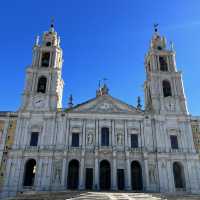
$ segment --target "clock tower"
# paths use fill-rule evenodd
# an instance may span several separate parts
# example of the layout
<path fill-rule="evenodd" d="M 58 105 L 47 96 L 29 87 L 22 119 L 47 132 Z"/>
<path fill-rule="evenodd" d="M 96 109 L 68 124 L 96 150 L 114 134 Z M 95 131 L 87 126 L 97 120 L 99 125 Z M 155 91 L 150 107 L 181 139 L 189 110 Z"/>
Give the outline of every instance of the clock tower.
<path fill-rule="evenodd" d="M 37 36 L 33 49 L 32 64 L 27 68 L 26 73 L 25 89 L 24 89 L 22 106 L 21 106 L 20 110 L 29 111 L 55 111 L 62 107 L 62 99 L 63 87 L 64 83 L 62 77 L 62 62 L 63 64 L 62 55 L 62 50 L 60 47 L 60 39 L 57 34 L 54 28 L 54 24 L 52 23 L 48 32 L 45 32 L 44 31 L 41 42 Z"/>

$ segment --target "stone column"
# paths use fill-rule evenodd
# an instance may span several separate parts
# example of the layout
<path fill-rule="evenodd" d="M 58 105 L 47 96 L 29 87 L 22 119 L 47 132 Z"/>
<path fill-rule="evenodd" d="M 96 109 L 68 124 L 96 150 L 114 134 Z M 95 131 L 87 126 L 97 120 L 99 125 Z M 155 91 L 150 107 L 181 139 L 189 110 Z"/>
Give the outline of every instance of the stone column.
<path fill-rule="evenodd" d="M 68 150 L 69 143 L 69 139 L 70 127 L 70 121 L 71 120 L 67 119 L 66 124 L 66 139 L 65 144 Z"/>
<path fill-rule="evenodd" d="M 113 163 L 112 170 L 112 190 L 117 190 L 117 168 L 116 155 L 116 151 L 113 151 L 113 161 L 112 165 Z"/>
<path fill-rule="evenodd" d="M 129 156 L 129 152 L 126 152 L 126 182 L 125 180 L 126 185 L 124 186 L 126 186 L 126 190 L 131 190 L 131 172 L 130 163 Z"/>
<path fill-rule="evenodd" d="M 23 137 L 21 138 L 23 142 L 22 143 L 22 144 L 24 147 L 28 145 L 28 137 L 29 135 L 27 134 L 31 134 L 29 132 L 28 126 L 29 128 L 29 119 L 27 118 L 24 119 L 24 124 L 26 124 L 22 127 L 22 131 Z"/>
<path fill-rule="evenodd" d="M 67 161 L 66 156 L 63 160 L 62 173 L 62 177 L 61 184 L 63 188 L 63 190 L 66 186 L 66 177 L 67 179 L 66 173 L 67 165 L 66 167 Z"/>
<path fill-rule="evenodd" d="M 83 120 L 83 129 L 82 142 L 82 148 L 85 149 L 85 145 L 86 133 L 86 122 L 87 121 Z"/>
<path fill-rule="evenodd" d="M 112 147 L 115 147 L 115 121 L 113 120 L 111 121 L 112 133 Z"/>
<path fill-rule="evenodd" d="M 94 181 L 95 179 L 94 184 L 94 188 L 95 190 L 99 190 L 99 165 L 98 154 L 98 150 L 95 150 L 95 174 Z"/>
<path fill-rule="evenodd" d="M 10 183 L 10 179 L 11 181 L 13 177 L 11 176 L 12 170 L 11 172 L 11 167 L 13 163 L 12 164 L 12 160 L 10 157 L 7 162 L 6 173 L 6 178 L 4 182 L 4 186 L 8 187 Z"/>
<path fill-rule="evenodd" d="M 148 166 L 148 161 L 146 158 L 144 161 L 144 166 L 145 172 L 144 177 L 145 175 L 145 182 L 146 180 L 145 185 L 145 186 L 144 190 L 147 191 L 149 190 L 149 179 Z"/>
<path fill-rule="evenodd" d="M 95 146 L 99 147 L 97 146 L 99 146 L 99 141 L 98 143 L 99 139 L 99 122 L 97 119 L 95 122 L 95 129 L 96 127 L 95 134 L 95 139 L 96 137 Z"/>
<path fill-rule="evenodd" d="M 167 167 L 166 165 L 167 169 L 168 181 L 168 185 L 169 191 L 167 192 L 175 192 L 174 182 L 173 169 L 172 169 L 170 160 L 167 161 Z"/>
<path fill-rule="evenodd" d="M 125 140 L 125 144 L 124 142 L 125 146 L 125 150 L 127 150 L 129 145 L 128 144 L 128 138 L 127 127 L 127 123 L 125 120 L 124 124 L 124 128 Z"/>
<path fill-rule="evenodd" d="M 79 189 L 81 190 L 85 189 L 85 177 L 84 179 L 85 175 L 84 177 L 85 172 L 84 174 L 85 168 L 84 164 L 85 165 L 84 155 L 85 157 L 85 153 L 86 152 L 82 151 L 81 159 L 80 168 L 80 174 Z"/>
<path fill-rule="evenodd" d="M 37 160 L 38 163 L 36 165 L 36 173 L 34 185 L 37 191 L 41 190 L 42 188 L 41 189 L 42 174 L 42 165 L 43 161 L 41 158 Z"/>

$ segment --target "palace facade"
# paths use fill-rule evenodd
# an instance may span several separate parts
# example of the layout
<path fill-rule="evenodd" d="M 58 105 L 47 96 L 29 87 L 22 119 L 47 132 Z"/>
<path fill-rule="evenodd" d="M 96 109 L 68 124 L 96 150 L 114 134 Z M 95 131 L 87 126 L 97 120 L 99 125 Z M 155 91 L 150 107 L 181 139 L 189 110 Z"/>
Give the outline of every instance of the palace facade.
<path fill-rule="evenodd" d="M 200 193 L 200 165 L 199 156 L 194 143 L 192 131 L 192 126 L 197 125 L 200 120 L 189 115 L 181 74 L 177 69 L 174 50 L 172 45 L 168 48 L 166 40 L 155 29 L 145 60 L 146 79 L 144 85 L 145 106 L 142 110 L 139 98 L 137 107 L 128 104 L 110 95 L 106 84 L 100 85 L 96 92 L 95 97 L 78 105 L 73 105 L 72 97 L 69 98 L 68 108 L 62 108 L 62 97 L 64 82 L 62 78 L 62 50 L 60 46 L 60 39 L 52 24 L 49 30 L 44 33 L 41 40 L 37 39 L 33 48 L 33 55 L 32 64 L 26 69 L 26 77 L 22 103 L 20 109 L 16 112 L 0 112 L 0 127 L 1 141 L 0 146 L 1 172 L 1 194 L 5 196 L 11 196 L 19 192 L 30 190 L 45 191 L 75 189 L 82 190 L 86 189 L 97 190 L 120 190 L 177 193 L 175 192 Z"/>

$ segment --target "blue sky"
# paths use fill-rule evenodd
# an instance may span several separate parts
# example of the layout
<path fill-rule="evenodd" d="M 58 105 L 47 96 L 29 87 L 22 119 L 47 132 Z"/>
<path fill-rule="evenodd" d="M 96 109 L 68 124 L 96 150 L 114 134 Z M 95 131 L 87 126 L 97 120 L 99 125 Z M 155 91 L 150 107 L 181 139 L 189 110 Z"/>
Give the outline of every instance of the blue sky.
<path fill-rule="evenodd" d="M 107 83 L 110 90 L 110 94 L 130 104 L 135 105 L 137 96 L 143 96 L 143 83 L 145 79 L 144 62 L 144 56 L 148 49 L 150 40 L 153 32 L 153 23 L 159 23 L 159 32 L 167 37 L 168 42 L 173 40 L 177 56 L 177 68 L 183 72 L 184 84 L 188 102 L 189 111 L 194 115 L 200 115 L 200 92 L 199 88 L 200 60 L 200 0 L 195 0 L 191 1 L 185 0 L 170 0 L 166 1 L 154 0 L 71 0 L 47 0 L 19 0 L 0 1 L 0 37 L 1 41 L 0 50 L 0 67 L 1 71 L 0 86 L 1 95 L 0 102 L 0 110 L 10 110 L 14 111 L 19 108 L 24 85 L 26 67 L 31 64 L 32 50 L 35 36 L 49 29 L 50 20 L 53 15 L 55 19 L 55 27 L 61 38 L 61 43 L 64 53 L 63 78 L 65 82 L 63 101 L 63 107 L 66 107 L 68 96 L 73 94 L 75 104 L 80 103 L 94 97 L 98 84 L 98 80 L 105 77 L 108 79 Z"/>

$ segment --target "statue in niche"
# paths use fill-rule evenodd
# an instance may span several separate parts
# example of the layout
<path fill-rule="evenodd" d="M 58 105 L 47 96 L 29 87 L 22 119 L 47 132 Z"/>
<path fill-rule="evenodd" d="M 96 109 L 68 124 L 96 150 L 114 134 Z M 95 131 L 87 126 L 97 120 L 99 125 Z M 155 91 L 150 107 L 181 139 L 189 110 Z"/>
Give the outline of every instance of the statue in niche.
<path fill-rule="evenodd" d="M 149 167 L 149 178 L 150 184 L 152 184 L 156 183 L 156 177 L 155 170 L 156 168 L 154 164 L 150 164 Z"/>
<path fill-rule="evenodd" d="M 87 144 L 92 144 L 93 142 L 93 134 L 91 133 L 90 132 L 87 136 Z"/>
<path fill-rule="evenodd" d="M 118 133 L 120 134 L 117 134 L 117 143 L 118 145 L 122 145 L 122 134 Z"/>

